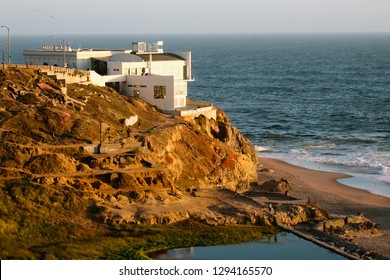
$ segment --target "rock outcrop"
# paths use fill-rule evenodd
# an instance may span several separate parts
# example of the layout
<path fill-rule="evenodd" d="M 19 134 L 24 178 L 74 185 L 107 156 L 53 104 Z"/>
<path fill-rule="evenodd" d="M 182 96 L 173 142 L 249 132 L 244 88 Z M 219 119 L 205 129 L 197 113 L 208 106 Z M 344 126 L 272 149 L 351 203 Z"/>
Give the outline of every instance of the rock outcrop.
<path fill-rule="evenodd" d="M 9 180 L 26 179 L 33 182 L 50 186 L 66 186 L 83 192 L 88 199 L 93 199 L 100 210 L 97 216 L 104 217 L 104 221 L 119 222 L 132 221 L 149 223 L 172 222 L 191 216 L 203 216 L 195 212 L 186 211 L 154 215 L 152 214 L 131 217 L 127 209 L 132 205 L 167 204 L 173 201 L 185 203 L 181 200 L 185 194 L 194 197 L 200 189 L 228 188 L 234 191 L 247 189 L 251 183 L 257 181 L 256 167 L 257 163 L 257 154 L 251 143 L 233 126 L 225 113 L 218 109 L 217 119 L 208 119 L 201 115 L 195 119 L 169 116 L 162 114 L 155 108 L 140 99 L 125 97 L 112 89 L 81 85 L 68 85 L 66 89 L 66 98 L 74 102 L 61 102 L 64 96 L 58 84 L 38 71 L 23 69 L 0 70 L 0 98 L 1 102 L 0 121 L 0 177 L 0 183 Z M 226 218 L 221 214 L 211 218 L 214 214 L 198 219 L 221 221 Z M 129 135 L 126 130 L 128 125 L 136 126 Z M 82 104 L 82 110 L 75 105 Z M 101 154 L 93 153 L 100 150 Z"/>
<path fill-rule="evenodd" d="M 361 237 L 380 236 L 384 234 L 378 229 L 376 224 L 362 215 L 356 216 L 346 216 L 343 218 L 335 218 L 326 220 L 318 224 L 316 228 L 317 230 L 332 234 L 337 235 L 348 240 L 351 240 L 357 237 Z"/>
<path fill-rule="evenodd" d="M 292 186 L 291 188 L 290 182 L 286 179 L 281 178 L 283 179 L 279 180 L 281 181 L 273 179 L 262 184 L 262 188 L 266 191 L 272 192 L 276 192 L 285 193 L 291 190 Z"/>

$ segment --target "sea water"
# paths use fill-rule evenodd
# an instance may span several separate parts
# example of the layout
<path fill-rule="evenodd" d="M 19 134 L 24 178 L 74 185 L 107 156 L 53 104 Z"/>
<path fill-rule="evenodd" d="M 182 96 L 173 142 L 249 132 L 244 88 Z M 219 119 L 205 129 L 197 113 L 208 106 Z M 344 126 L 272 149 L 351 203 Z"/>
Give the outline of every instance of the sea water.
<path fill-rule="evenodd" d="M 238 35 L 128 35 L 77 36 L 61 35 L 72 47 L 95 48 L 130 48 L 133 41 L 146 41 L 164 40 L 166 51 L 192 50 L 192 73 L 197 81 L 189 83 L 189 98 L 196 100 L 207 100 L 224 110 L 238 129 L 252 141 L 261 157 L 271 157 L 310 168 L 341 172 L 352 175 L 353 179 L 343 179 L 342 183 L 390 197 L 390 34 L 316 34 Z M 28 36 L 16 35 L 11 38 L 12 58 L 13 63 L 23 63 L 22 49 L 39 49 L 44 44 L 63 44 L 54 36 Z M 0 42 L 6 43 L 6 37 L 1 35 Z"/>
<path fill-rule="evenodd" d="M 216 246 L 198 247 L 172 249 L 161 252 L 155 255 L 154 258 L 160 260 L 175 260 L 173 259 L 187 260 L 272 260 L 345 260 L 346 258 L 331 251 L 287 232 L 282 232 L 269 239 L 266 239 L 238 244 L 220 245 Z"/>

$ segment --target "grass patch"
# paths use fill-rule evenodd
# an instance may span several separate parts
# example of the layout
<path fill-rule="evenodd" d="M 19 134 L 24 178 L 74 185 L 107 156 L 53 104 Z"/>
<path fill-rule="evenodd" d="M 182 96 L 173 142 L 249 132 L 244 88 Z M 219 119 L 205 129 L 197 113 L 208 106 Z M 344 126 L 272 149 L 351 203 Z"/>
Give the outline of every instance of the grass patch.
<path fill-rule="evenodd" d="M 127 224 L 110 227 L 93 219 L 94 214 L 104 210 L 100 208 L 92 201 L 81 199 L 78 190 L 67 187 L 51 187 L 38 185 L 27 182 L 11 182 L 1 189 L 0 198 L 1 202 L 0 213 L 2 217 L 0 225 L 0 259 L 142 259 L 151 259 L 151 253 L 165 249 L 238 243 L 267 238 L 278 231 L 272 227 L 246 226 L 227 226 L 215 227 L 189 220 L 173 225 L 139 225 Z"/>

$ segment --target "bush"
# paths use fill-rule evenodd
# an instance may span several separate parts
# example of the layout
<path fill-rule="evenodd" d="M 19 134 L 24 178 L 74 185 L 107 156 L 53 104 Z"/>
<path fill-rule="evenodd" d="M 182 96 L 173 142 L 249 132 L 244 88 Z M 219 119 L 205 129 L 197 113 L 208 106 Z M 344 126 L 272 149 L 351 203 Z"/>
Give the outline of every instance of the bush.
<path fill-rule="evenodd" d="M 13 115 L 9 112 L 7 111 L 0 111 L 0 120 L 9 118 Z"/>
<path fill-rule="evenodd" d="M 33 93 L 29 93 L 29 94 L 22 95 L 17 97 L 17 101 L 18 101 L 25 104 L 29 105 L 36 104 L 40 101 L 38 97 L 34 94 Z"/>

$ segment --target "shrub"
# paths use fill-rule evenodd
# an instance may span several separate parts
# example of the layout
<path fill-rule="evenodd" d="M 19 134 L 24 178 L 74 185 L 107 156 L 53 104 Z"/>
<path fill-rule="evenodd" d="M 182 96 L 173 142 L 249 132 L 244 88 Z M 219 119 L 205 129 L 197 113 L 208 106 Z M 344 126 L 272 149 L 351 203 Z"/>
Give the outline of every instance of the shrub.
<path fill-rule="evenodd" d="M 0 111 L 0 120 L 5 119 L 6 119 L 12 116 L 12 114 L 10 112 L 6 111 Z"/>

